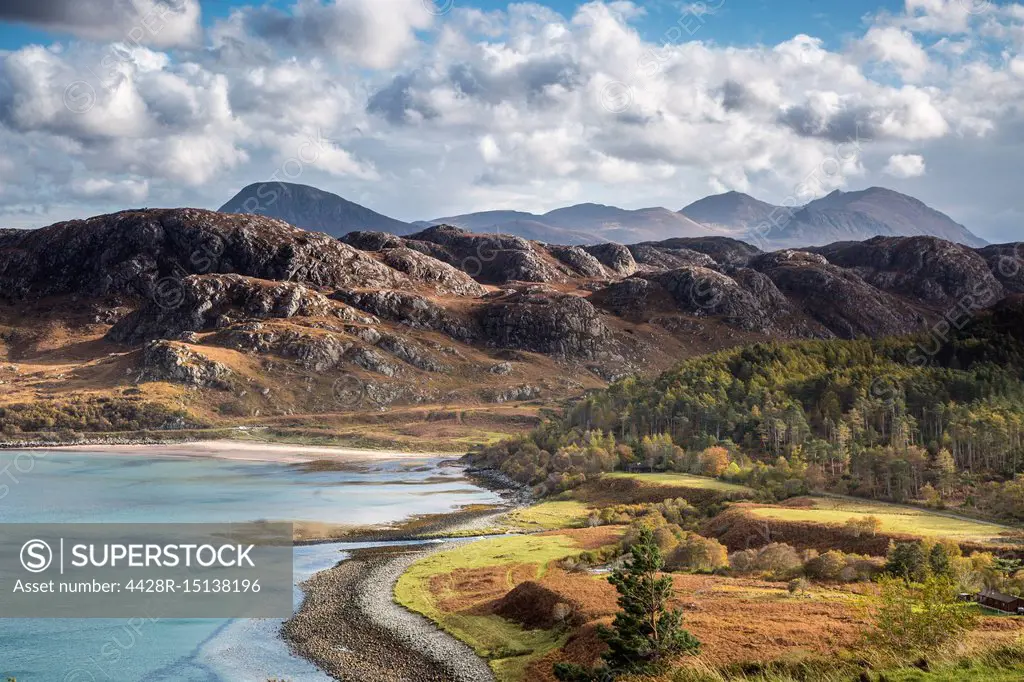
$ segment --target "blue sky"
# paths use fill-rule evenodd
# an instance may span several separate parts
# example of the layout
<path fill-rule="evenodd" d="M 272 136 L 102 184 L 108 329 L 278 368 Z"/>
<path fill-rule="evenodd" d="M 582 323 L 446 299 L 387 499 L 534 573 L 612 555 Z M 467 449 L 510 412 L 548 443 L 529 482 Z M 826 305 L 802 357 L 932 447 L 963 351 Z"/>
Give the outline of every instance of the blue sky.
<path fill-rule="evenodd" d="M 885 8 L 896 13 L 903 4 L 898 0 L 795 0 L 770 2 L 766 0 L 708 0 L 704 5 L 717 8 L 702 24 L 696 38 L 730 45 L 773 44 L 786 39 L 797 33 L 805 33 L 819 37 L 833 45 L 863 28 L 864 17 Z M 655 41 L 687 12 L 691 3 L 671 0 L 638 3 L 647 11 L 647 17 L 636 23 L 649 40 Z M 66 34 L 41 30 L 25 24 L 0 22 L 0 49 L 15 49 L 27 43 L 42 43 L 67 38 Z M 242 7 L 252 4 L 241 0 L 202 0 L 203 20 L 206 27 L 227 16 L 233 7 Z M 499 0 L 479 0 L 471 3 L 459 0 L 458 4 L 488 10 L 504 10 L 511 3 Z M 543 3 L 569 17 L 578 3 L 568 0 L 553 0 Z M 278 1 L 267 4 L 286 8 L 289 3 Z"/>
<path fill-rule="evenodd" d="M 737 190 L 774 203 L 804 202 L 832 191 L 880 185 L 916 196 L 994 242 L 1019 238 L 1024 220 L 1024 195 L 1018 188 L 1024 145 L 1024 6 L 1016 0 L 703 0 L 712 12 L 698 18 L 689 2 L 658 0 L 652 2 L 543 0 L 533 5 L 481 0 L 317 0 L 266 3 L 235 0 L 4 0 L 0 5 L 0 226 L 28 227 L 140 205 L 219 207 L 244 185 L 276 178 L 316 185 L 398 219 L 417 220 L 495 208 L 543 212 L 572 203 L 597 202 L 632 208 L 663 206 L 676 210 L 708 194 Z M 139 44 L 125 44 L 150 9 L 168 1 L 176 7 L 160 30 L 145 34 Z"/>

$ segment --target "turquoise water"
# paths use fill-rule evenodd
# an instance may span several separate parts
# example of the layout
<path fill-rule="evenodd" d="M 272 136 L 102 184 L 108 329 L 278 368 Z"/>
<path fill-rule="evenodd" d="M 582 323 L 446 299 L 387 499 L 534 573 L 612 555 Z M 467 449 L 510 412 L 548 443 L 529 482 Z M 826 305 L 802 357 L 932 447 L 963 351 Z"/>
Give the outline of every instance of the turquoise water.
<path fill-rule="evenodd" d="M 437 466 L 437 461 L 375 463 L 369 471 L 309 473 L 288 465 L 209 459 L 161 458 L 138 456 L 0 452 L 0 514 L 0 523 L 85 522 L 220 522 L 266 520 L 302 520 L 363 525 L 395 521 L 417 514 L 446 512 L 467 504 L 498 503 L 498 497 L 467 482 L 458 469 Z M 0 677 L 13 676 L 20 682 L 262 682 L 275 675 L 293 682 L 327 682 L 331 679 L 289 652 L 278 635 L 280 620 L 0 620 Z M 294 548 L 296 583 L 344 559 L 346 551 L 362 545 L 335 543 Z M 301 591 L 295 587 L 295 606 L 301 602 Z"/>

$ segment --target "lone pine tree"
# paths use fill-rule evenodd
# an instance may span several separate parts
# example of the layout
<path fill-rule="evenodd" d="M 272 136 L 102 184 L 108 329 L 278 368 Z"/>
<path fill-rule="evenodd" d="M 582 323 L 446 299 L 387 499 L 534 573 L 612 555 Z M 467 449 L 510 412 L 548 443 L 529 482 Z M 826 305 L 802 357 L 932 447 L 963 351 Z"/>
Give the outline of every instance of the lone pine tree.
<path fill-rule="evenodd" d="M 668 610 L 668 602 L 673 595 L 672 578 L 659 574 L 664 565 L 661 553 L 650 530 L 643 529 L 631 550 L 631 559 L 625 568 L 615 570 L 609 578 L 619 593 L 618 604 L 621 610 L 616 616 L 611 628 L 600 627 L 599 635 L 609 648 L 602 656 L 605 665 L 596 669 L 587 669 L 574 664 L 556 664 L 554 671 L 556 677 L 563 682 L 593 682 L 613 679 L 620 674 L 657 674 L 663 671 L 672 656 L 699 653 L 700 643 L 693 635 L 682 627 L 683 616 L 681 610 Z"/>

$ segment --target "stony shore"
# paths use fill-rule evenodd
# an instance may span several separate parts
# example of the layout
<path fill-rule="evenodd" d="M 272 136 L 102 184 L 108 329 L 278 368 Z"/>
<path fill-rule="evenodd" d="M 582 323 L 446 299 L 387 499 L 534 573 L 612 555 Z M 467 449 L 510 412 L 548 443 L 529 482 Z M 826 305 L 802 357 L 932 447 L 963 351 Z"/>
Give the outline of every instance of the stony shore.
<path fill-rule="evenodd" d="M 295 652 L 311 661 L 334 678 L 348 682 L 493 682 L 494 678 L 487 664 L 467 646 L 439 629 L 428 620 L 393 603 L 393 591 L 397 580 L 411 563 L 445 547 L 445 543 L 426 547 L 392 547 L 358 551 L 332 569 L 318 573 L 303 584 L 306 596 L 300 611 L 283 626 L 283 635 Z"/>
<path fill-rule="evenodd" d="M 336 679 L 354 682 L 493 682 L 494 678 L 488 665 L 466 645 L 441 630 L 429 620 L 396 604 L 393 595 L 396 582 L 412 563 L 431 554 L 452 547 L 454 540 L 427 545 L 382 547 L 355 551 L 351 557 L 328 570 L 320 572 L 302 584 L 306 597 L 297 614 L 283 626 L 282 635 L 296 653 L 306 658 Z M 436 517 L 415 525 L 415 533 L 410 533 L 409 528 L 362 539 L 394 541 L 485 529 L 494 525 L 497 517 L 509 510 L 464 510 Z M 529 492 L 506 480 L 477 470 L 473 478 L 480 484 L 502 492 L 511 508 L 529 502 Z"/>

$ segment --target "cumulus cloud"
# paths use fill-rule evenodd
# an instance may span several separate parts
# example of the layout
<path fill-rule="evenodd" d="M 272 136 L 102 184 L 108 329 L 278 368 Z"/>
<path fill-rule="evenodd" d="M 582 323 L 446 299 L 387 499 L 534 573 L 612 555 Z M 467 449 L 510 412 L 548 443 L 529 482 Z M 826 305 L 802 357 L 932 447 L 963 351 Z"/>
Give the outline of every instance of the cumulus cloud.
<path fill-rule="evenodd" d="M 875 27 L 870 28 L 862 40 L 862 44 L 868 57 L 879 62 L 893 65 L 905 80 L 917 80 L 927 71 L 930 65 L 929 56 L 910 31 L 894 27 Z"/>
<path fill-rule="evenodd" d="M 1013 49 L 1024 21 L 1001 7 L 984 14 L 964 13 L 962 0 L 908 0 L 905 11 L 874 16 L 862 34 L 833 49 L 814 36 L 798 35 L 774 45 L 723 46 L 697 40 L 681 29 L 646 37 L 638 28 L 639 3 L 587 2 L 566 16 L 539 4 L 512 4 L 500 12 L 458 7 L 439 18 L 420 0 L 300 0 L 291 6 L 242 7 L 207 30 L 204 48 L 173 49 L 124 41 L 24 48 L 0 56 L 0 144 L 9 144 L 21 173 L 5 180 L 0 209 L 50 194 L 118 206 L 146 192 L 161 204 L 218 205 L 244 184 L 274 177 L 317 184 L 396 217 L 410 219 L 490 208 L 548 209 L 571 201 L 680 206 L 711 190 L 741 189 L 771 201 L 805 201 L 835 189 L 921 175 L 928 157 L 924 195 L 959 169 L 953 149 L 967 146 L 976 157 L 1006 154 L 1024 144 L 1024 133 L 1012 125 L 1024 115 L 1024 67 Z M 82 177 L 102 178 L 101 185 L 84 186 Z"/>
<path fill-rule="evenodd" d="M 131 203 L 141 202 L 147 198 L 149 189 L 148 180 L 113 180 L 106 178 L 76 178 L 71 183 L 71 191 L 76 197 L 88 200 L 100 200 Z"/>
<path fill-rule="evenodd" d="M 199 0 L 5 0 L 0 6 L 0 20 L 23 22 L 93 40 L 105 40 L 166 47 L 196 43 L 201 35 Z"/>
<path fill-rule="evenodd" d="M 918 177 L 924 175 L 926 170 L 924 158 L 920 155 L 912 154 L 895 154 L 890 156 L 886 165 L 883 170 L 883 173 L 898 178 L 907 178 Z"/>
<path fill-rule="evenodd" d="M 335 0 L 325 3 L 318 0 L 301 0 L 287 9 L 279 9 L 271 6 L 249 7 L 234 11 L 229 21 L 217 29 L 222 39 L 234 38 L 243 41 L 252 37 L 305 53 L 320 52 L 370 68 L 387 68 L 393 66 L 402 55 L 416 43 L 416 32 L 430 27 L 434 16 L 426 0 Z"/>

